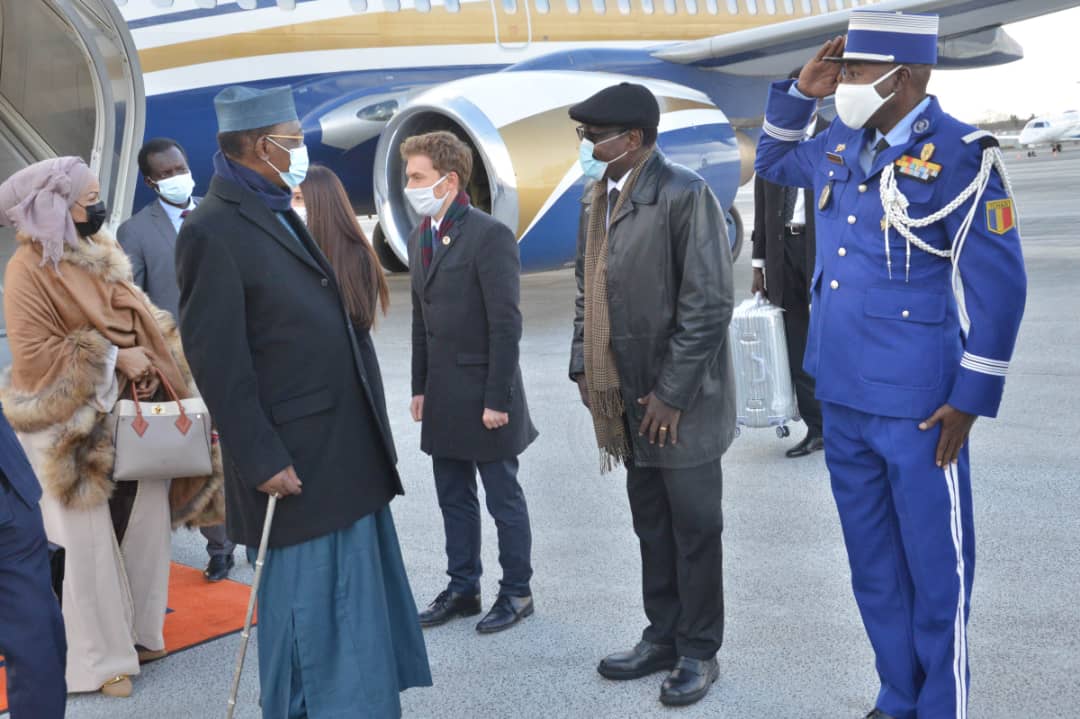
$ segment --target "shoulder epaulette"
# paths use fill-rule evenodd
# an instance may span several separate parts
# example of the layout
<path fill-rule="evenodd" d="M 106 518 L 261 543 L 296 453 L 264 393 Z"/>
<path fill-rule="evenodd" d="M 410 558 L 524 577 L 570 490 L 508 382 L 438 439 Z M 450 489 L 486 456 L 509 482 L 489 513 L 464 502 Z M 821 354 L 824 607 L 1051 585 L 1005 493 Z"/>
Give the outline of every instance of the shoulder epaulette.
<path fill-rule="evenodd" d="M 983 130 L 976 130 L 963 137 L 962 140 L 965 144 L 969 144 L 978 140 L 979 147 L 984 150 L 991 147 L 999 147 L 999 141 L 989 131 Z"/>

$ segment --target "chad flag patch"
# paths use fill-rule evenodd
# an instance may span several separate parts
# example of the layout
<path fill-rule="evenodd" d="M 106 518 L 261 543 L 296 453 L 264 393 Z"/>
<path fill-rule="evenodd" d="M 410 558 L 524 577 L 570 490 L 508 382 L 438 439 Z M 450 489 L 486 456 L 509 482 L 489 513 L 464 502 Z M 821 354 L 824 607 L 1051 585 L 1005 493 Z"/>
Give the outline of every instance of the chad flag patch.
<path fill-rule="evenodd" d="M 987 229 L 996 234 L 1002 235 L 1015 228 L 1016 224 L 1015 209 L 1012 199 L 992 200 L 986 203 Z"/>

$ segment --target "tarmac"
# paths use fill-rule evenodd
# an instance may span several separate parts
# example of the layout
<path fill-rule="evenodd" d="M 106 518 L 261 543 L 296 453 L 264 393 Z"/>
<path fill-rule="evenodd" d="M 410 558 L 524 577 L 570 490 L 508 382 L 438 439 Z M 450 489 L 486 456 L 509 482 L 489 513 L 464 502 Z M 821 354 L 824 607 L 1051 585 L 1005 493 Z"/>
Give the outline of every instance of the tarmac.
<path fill-rule="evenodd" d="M 870 710 L 877 688 L 872 655 L 852 597 L 848 565 L 822 456 L 786 460 L 784 450 L 804 435 L 800 425 L 783 441 L 771 430 L 744 430 L 724 458 L 726 632 L 719 680 L 705 700 L 690 708 L 666 709 L 657 701 L 663 674 L 621 684 L 603 679 L 594 670 L 601 656 L 634 645 L 644 624 L 640 593 L 640 564 L 621 471 L 601 476 L 589 419 L 567 374 L 574 280 L 569 270 L 523 277 L 522 306 L 526 325 L 520 352 L 528 401 L 541 438 L 522 456 L 521 473 L 533 525 L 536 614 L 505 634 L 478 636 L 470 619 L 425 632 L 435 686 L 403 693 L 403 716 L 427 719 L 624 719 L 629 717 L 855 719 Z M 998 420 L 978 420 L 971 438 L 978 560 L 969 635 L 971 670 L 970 716 L 982 719 L 1041 719 L 1072 714 L 1080 704 L 1080 636 L 1076 595 L 1080 584 L 1080 443 L 1076 442 L 1080 413 L 1080 324 L 1075 307 L 1080 271 L 1080 151 L 1069 151 L 1063 157 L 1006 155 L 1016 191 L 1029 278 L 1027 309 Z M 392 507 L 417 605 L 424 606 L 445 586 L 444 537 L 428 458 L 419 452 L 419 427 L 409 417 L 409 308 L 407 277 L 392 277 L 393 307 L 375 334 L 405 489 Z M 67 714 L 73 719 L 167 719 L 224 717 L 240 637 L 233 634 L 145 666 L 130 700 L 73 694 Z M 251 643 L 236 717 L 258 718 L 256 634 Z M 494 525 L 484 512 L 484 603 L 489 606 L 497 590 L 498 568 Z M 173 537 L 174 560 L 201 568 L 207 560 L 200 534 L 181 530 Z M 736 299 L 747 297 L 751 272 L 749 238 L 736 264 Z M 737 201 L 748 228 L 752 226 L 752 195 L 744 187 Z M 239 549 L 233 578 L 250 583 L 252 572 Z"/>

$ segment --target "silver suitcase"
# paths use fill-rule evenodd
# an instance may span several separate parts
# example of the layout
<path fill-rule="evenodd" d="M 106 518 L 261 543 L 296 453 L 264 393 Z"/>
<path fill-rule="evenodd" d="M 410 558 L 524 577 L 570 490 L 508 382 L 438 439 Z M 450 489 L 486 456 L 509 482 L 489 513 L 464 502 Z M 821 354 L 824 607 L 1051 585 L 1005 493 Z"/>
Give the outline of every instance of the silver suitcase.
<path fill-rule="evenodd" d="M 799 418 L 794 389 L 789 367 L 782 310 L 758 295 L 741 303 L 735 308 L 729 330 L 729 336 L 736 382 L 736 433 L 743 426 L 755 428 L 774 427 L 779 438 L 791 434 L 787 424 Z"/>

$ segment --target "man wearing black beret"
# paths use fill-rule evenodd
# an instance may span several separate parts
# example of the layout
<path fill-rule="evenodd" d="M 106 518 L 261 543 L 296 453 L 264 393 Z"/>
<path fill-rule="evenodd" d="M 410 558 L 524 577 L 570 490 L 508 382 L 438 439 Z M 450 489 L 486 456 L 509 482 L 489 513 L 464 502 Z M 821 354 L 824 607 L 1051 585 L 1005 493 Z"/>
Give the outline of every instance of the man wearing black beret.
<path fill-rule="evenodd" d="M 724 218 L 716 198 L 700 175 L 668 161 L 656 145 L 660 109 L 655 96 L 644 86 L 625 83 L 605 89 L 569 110 L 581 142 L 579 161 L 588 179 L 578 238 L 576 307 L 570 374 L 591 414 L 604 472 L 625 463 L 630 507 L 642 557 L 644 609 L 649 623 L 635 648 L 603 658 L 597 671 L 611 680 L 628 680 L 668 670 L 659 699 L 666 705 L 690 705 L 705 696 L 719 675 L 716 657 L 723 637 L 721 458 L 734 436 L 734 382 L 726 338 L 733 307 L 732 262 Z"/>

